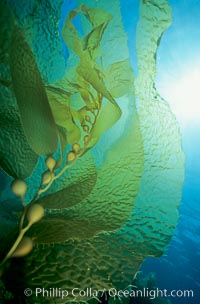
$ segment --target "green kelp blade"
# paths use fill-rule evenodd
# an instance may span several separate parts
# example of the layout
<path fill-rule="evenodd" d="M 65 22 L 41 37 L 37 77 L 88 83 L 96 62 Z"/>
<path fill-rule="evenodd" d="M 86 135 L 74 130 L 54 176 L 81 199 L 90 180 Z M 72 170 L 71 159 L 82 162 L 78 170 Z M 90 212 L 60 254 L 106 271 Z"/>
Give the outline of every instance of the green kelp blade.
<path fill-rule="evenodd" d="M 119 98 L 126 94 L 127 94 L 131 87 L 133 90 L 133 85 L 134 81 L 133 72 L 132 68 L 131 68 L 129 59 L 125 59 L 125 60 L 113 63 L 107 69 L 105 73 L 105 82 L 107 85 L 109 91 L 112 95 L 115 98 Z"/>
<path fill-rule="evenodd" d="M 10 175 L 15 178 L 19 178 L 24 179 L 32 174 L 32 172 L 36 165 L 38 159 L 38 155 L 31 149 L 28 143 L 23 130 L 18 112 L 14 106 L 4 107 L 6 106 L 1 106 L 0 109 L 0 165 L 3 170 Z"/>
<path fill-rule="evenodd" d="M 73 239 L 78 239 L 78 240 L 90 238 L 92 237 L 102 230 L 101 224 L 98 228 L 95 223 L 87 222 L 87 219 L 78 221 L 68 217 L 61 215 L 48 215 L 43 219 L 31 228 L 27 235 L 31 236 L 37 244 L 41 243 L 46 244 L 62 243 L 68 240 Z"/>
<path fill-rule="evenodd" d="M 85 156 L 78 160 L 74 166 L 70 168 L 69 173 L 67 172 L 61 177 L 59 181 L 59 185 L 60 189 L 58 188 L 54 190 L 57 192 L 49 194 L 36 201 L 40 204 L 45 208 L 52 209 L 58 209 L 69 208 L 79 203 L 89 195 L 93 188 L 96 182 L 97 174 L 93 158 L 88 152 Z"/>
<path fill-rule="evenodd" d="M 112 104 L 114 103 L 107 102 L 107 104 L 103 106 L 97 118 L 96 122 L 95 122 L 90 135 L 89 143 L 87 144 L 87 148 L 91 148 L 92 147 L 97 143 L 99 139 L 102 134 L 113 126 L 119 119 L 121 115 L 121 111 L 117 104 Z"/>
<path fill-rule="evenodd" d="M 57 150 L 58 139 L 57 130 L 42 81 L 35 58 L 29 46 L 19 29 L 15 26 L 13 33 L 10 54 L 10 64 L 13 86 L 18 105 L 24 132 L 31 147 L 38 155 L 48 155 L 53 153 Z"/>
<path fill-rule="evenodd" d="M 80 203 L 83 199 L 87 197 L 87 196 L 91 191 L 96 181 L 96 176 L 92 174 L 88 174 L 87 179 L 78 181 L 76 184 L 72 184 L 72 185 L 64 189 L 59 191 L 54 194 L 51 194 L 42 198 L 41 201 L 39 199 L 39 203 L 43 205 L 45 207 L 51 209 L 59 209 L 68 208 L 76 204 Z"/>

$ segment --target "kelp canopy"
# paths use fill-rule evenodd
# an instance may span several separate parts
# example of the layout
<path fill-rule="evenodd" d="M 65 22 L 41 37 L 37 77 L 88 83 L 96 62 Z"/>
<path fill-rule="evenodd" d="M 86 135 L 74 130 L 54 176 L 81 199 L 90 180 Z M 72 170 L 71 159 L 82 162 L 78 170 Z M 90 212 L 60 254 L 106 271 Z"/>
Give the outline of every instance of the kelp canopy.
<path fill-rule="evenodd" d="M 58 24 L 61 14 L 61 1 L 34 1 L 26 2 L 23 7 L 21 1 L 6 1 L 1 5 L 1 25 L 0 34 L 1 46 L 0 61 L 1 65 L 0 86 L 1 101 L 0 114 L 0 162 L 3 180 L 8 175 L 2 194 L 1 211 L 1 238 L 3 243 L 12 246 L 19 220 L 22 228 L 27 206 L 41 205 L 45 210 L 45 216 L 26 231 L 26 236 L 36 245 L 28 256 L 24 258 L 22 280 L 13 292 L 23 293 L 24 287 L 64 288 L 69 291 L 74 288 L 102 290 L 114 287 L 122 289 L 127 286 L 143 261 L 148 256 L 160 256 L 167 246 L 177 222 L 183 179 L 184 158 L 181 146 L 181 139 L 176 121 L 166 101 L 161 98 L 154 85 L 156 69 L 156 53 L 162 34 L 171 23 L 171 10 L 166 0 L 141 1 L 136 41 L 138 72 L 136 77 L 131 66 L 126 34 L 121 19 L 120 4 L 118 0 L 105 1 L 77 0 L 76 7 L 67 14 L 62 29 L 62 37 L 59 36 Z M 21 220 L 16 216 L 16 210 L 20 210 L 20 201 L 7 190 L 14 179 L 23 179 L 28 186 L 24 199 L 24 210 Z M 19 270 L 15 259 L 11 260 L 12 270 L 16 276 Z M 72 296 L 64 300 L 58 298 L 58 303 L 73 301 Z M 66 61 L 62 52 L 62 42 L 68 54 Z M 7 246 L 1 248 L 2 257 L 6 254 Z M 32 303 L 37 303 L 33 296 Z M 9 276 L 9 269 L 5 275 Z M 50 303 L 54 299 L 47 299 Z"/>

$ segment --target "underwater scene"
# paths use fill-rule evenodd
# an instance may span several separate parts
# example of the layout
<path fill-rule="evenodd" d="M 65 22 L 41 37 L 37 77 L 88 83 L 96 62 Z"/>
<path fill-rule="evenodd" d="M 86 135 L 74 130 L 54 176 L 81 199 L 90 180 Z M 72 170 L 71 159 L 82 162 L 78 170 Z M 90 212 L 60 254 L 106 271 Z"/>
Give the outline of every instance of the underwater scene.
<path fill-rule="evenodd" d="M 132 304 L 136 303 L 173 304 L 198 304 L 200 300 L 200 174 L 200 90 L 200 0 L 0 0 L 0 244 L 0 304 L 18 303 L 33 304 L 45 303 Z"/>

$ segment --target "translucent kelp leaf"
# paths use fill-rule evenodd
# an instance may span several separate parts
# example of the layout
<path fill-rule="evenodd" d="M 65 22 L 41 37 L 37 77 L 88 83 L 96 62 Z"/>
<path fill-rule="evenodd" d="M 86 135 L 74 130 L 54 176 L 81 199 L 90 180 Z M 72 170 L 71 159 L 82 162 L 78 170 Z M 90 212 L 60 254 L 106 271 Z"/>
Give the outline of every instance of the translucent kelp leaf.
<path fill-rule="evenodd" d="M 34 56 L 30 48 L 22 34 L 15 24 L 13 32 L 10 55 L 10 64 L 13 86 L 17 101 L 24 131 L 31 148 L 39 155 L 48 155 L 54 153 L 57 148 L 58 139 L 56 127 L 43 84 Z"/>
<path fill-rule="evenodd" d="M 90 195 L 79 204 L 75 205 L 71 210 L 74 219 L 81 220 L 86 219 L 98 228 L 101 224 L 102 231 L 108 231 L 116 229 L 122 225 L 131 215 L 134 205 L 134 201 L 139 189 L 140 179 L 143 166 L 143 148 L 139 122 L 136 111 L 133 111 L 126 130 L 126 134 L 115 143 L 109 150 L 103 163 L 98 170 L 97 181 Z M 112 103 L 108 103 L 109 107 Z"/>
<path fill-rule="evenodd" d="M 23 179 L 29 176 L 32 172 L 38 160 L 38 156 L 33 152 L 28 143 L 23 130 L 21 124 L 20 118 L 18 113 L 14 106 L 4 107 L 6 106 L 1 106 L 0 109 L 0 165 L 5 172 L 14 177 Z"/>
<path fill-rule="evenodd" d="M 121 115 L 121 109 L 114 104 L 108 102 L 106 105 L 102 106 L 102 108 L 98 116 L 90 135 L 89 143 L 87 144 L 87 148 L 90 148 L 95 145 L 98 141 L 101 135 L 110 128 L 117 122 Z"/>
<path fill-rule="evenodd" d="M 64 176 L 63 181 L 62 180 L 58 183 L 62 190 L 57 191 L 56 193 L 50 194 L 38 200 L 38 203 L 46 208 L 53 209 L 59 209 L 68 208 L 80 203 L 84 199 L 89 195 L 93 188 L 96 182 L 97 175 L 95 165 L 92 156 L 88 154 L 81 158 L 77 162 L 69 171 L 68 175 Z"/>
<path fill-rule="evenodd" d="M 141 240 L 145 237 L 143 249 L 143 255 L 161 256 L 166 248 L 173 234 L 178 221 L 178 207 L 181 201 L 182 188 L 184 177 L 184 154 L 182 148 L 181 137 L 178 124 L 174 115 L 171 111 L 168 103 L 162 98 L 157 90 L 154 82 L 156 75 L 156 53 L 164 31 L 171 25 L 171 9 L 167 1 L 160 1 L 146 1 L 140 5 L 140 19 L 137 26 L 137 31 L 136 42 L 138 62 L 138 75 L 135 81 L 135 89 L 138 100 L 140 122 L 144 148 L 144 172 L 141 182 L 142 186 L 138 198 L 138 207 L 133 216 L 132 220 L 138 223 L 139 230 L 141 234 Z M 148 218 L 148 225 L 144 224 Z M 146 214 L 142 218 L 141 213 Z"/>
<path fill-rule="evenodd" d="M 108 67 L 108 68 L 105 73 L 105 81 L 110 92 L 114 98 L 118 98 L 121 97 L 127 93 L 133 85 L 134 81 L 133 80 L 133 73 L 132 69 L 130 65 L 129 59 L 127 59 L 122 61 L 114 63 Z"/>

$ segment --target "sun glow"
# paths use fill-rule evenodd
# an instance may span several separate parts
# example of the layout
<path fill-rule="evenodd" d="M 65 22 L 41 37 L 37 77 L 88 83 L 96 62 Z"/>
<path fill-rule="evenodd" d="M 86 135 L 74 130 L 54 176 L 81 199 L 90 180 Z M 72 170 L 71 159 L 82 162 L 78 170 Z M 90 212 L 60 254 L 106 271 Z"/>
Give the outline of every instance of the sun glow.
<path fill-rule="evenodd" d="M 162 96 L 168 101 L 173 112 L 176 116 L 178 120 L 183 126 L 195 121 L 200 121 L 200 68 L 194 68 L 189 71 L 182 72 L 180 76 L 177 76 L 174 80 L 170 82 L 165 79 L 165 83 L 161 82 L 159 84 L 160 89 L 159 90 Z"/>

